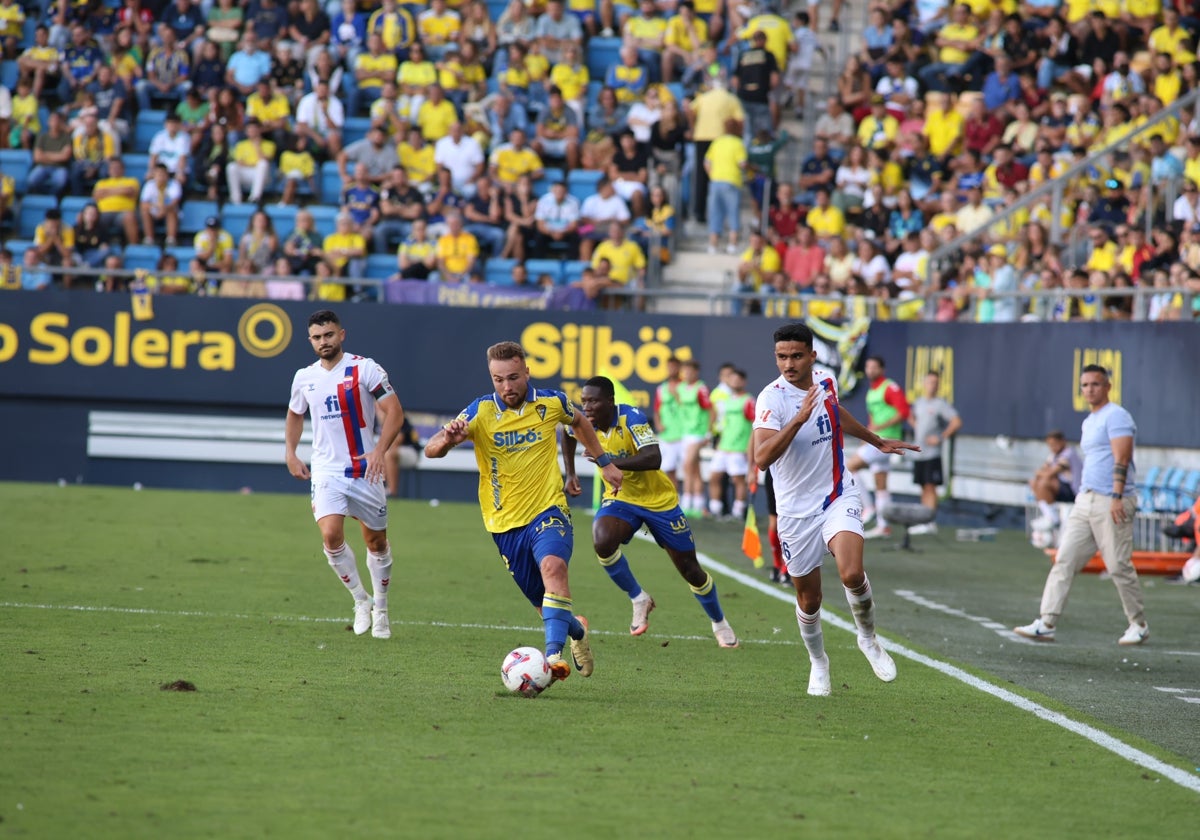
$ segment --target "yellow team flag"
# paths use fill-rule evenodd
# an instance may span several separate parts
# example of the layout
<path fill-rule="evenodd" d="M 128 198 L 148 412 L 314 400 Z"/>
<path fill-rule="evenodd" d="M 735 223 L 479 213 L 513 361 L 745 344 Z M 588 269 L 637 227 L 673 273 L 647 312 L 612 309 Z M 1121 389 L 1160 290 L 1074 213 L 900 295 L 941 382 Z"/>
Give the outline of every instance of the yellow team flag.
<path fill-rule="evenodd" d="M 761 541 L 757 526 L 755 507 L 750 506 L 747 513 L 742 541 L 742 552 L 753 562 L 754 568 L 762 568 L 765 562 L 762 553 Z"/>

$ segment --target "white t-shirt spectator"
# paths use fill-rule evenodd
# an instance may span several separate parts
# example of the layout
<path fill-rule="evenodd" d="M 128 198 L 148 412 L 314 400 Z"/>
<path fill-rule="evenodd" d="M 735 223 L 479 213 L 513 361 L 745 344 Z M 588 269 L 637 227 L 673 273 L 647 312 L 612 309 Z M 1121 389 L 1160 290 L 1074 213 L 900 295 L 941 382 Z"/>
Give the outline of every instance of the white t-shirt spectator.
<path fill-rule="evenodd" d="M 163 129 L 153 136 L 148 152 L 157 163 L 161 163 L 174 175 L 179 174 L 178 167 L 181 159 L 190 155 L 191 149 L 190 135 L 180 130 L 173 139 L 167 130 Z"/>
<path fill-rule="evenodd" d="M 561 230 L 580 219 L 581 214 L 580 205 L 577 198 L 568 193 L 561 204 L 557 202 L 552 192 L 548 192 L 539 199 L 535 208 L 535 220 L 544 222 L 551 230 Z"/>
<path fill-rule="evenodd" d="M 471 183 L 476 175 L 478 168 L 485 160 L 482 149 L 474 137 L 464 134 L 458 143 L 455 143 L 452 136 L 448 134 L 436 142 L 434 149 L 434 158 L 437 165 L 446 168 L 450 173 L 452 185 L 457 189 Z"/>
<path fill-rule="evenodd" d="M 587 197 L 581 207 L 581 216 L 599 223 L 613 221 L 628 222 L 631 217 L 626 201 L 614 192 L 612 196 L 606 199 L 596 193 Z"/>
<path fill-rule="evenodd" d="M 854 258 L 852 271 L 864 279 L 868 285 L 872 287 L 890 280 L 891 268 L 885 257 L 881 254 L 877 254 L 870 260 L 865 262 L 860 258 Z"/>
<path fill-rule="evenodd" d="M 323 134 L 332 128 L 338 130 L 343 127 L 345 118 L 344 107 L 339 99 L 331 94 L 327 99 L 323 109 L 315 92 L 310 92 L 301 98 L 297 106 L 296 115 L 296 122 L 307 126 Z"/>
<path fill-rule="evenodd" d="M 165 206 L 179 202 L 182 197 L 182 190 L 178 181 L 174 179 L 168 180 L 165 190 L 165 194 L 159 190 L 158 186 L 154 179 L 150 179 L 142 187 L 139 198 L 139 205 L 150 208 L 151 217 L 158 218 L 162 216 Z"/>

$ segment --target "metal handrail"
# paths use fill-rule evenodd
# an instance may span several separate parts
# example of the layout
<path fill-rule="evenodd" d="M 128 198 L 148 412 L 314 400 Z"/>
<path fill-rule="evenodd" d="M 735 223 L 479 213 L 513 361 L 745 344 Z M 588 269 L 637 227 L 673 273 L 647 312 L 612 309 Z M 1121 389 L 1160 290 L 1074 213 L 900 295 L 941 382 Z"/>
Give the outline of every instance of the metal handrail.
<path fill-rule="evenodd" d="M 1184 108 L 1200 101 L 1200 87 L 1189 92 L 1155 115 L 1136 131 L 1092 153 L 1081 161 L 1073 165 L 1059 178 L 1040 184 L 975 230 L 960 233 L 955 239 L 938 247 L 931 253 L 927 264 L 926 283 L 931 283 L 934 264 L 940 259 L 951 255 L 967 243 L 985 234 L 989 228 L 1005 220 L 1021 209 L 1029 208 L 1042 198 L 1052 194 L 1054 198 L 1051 207 L 1051 242 L 1059 241 L 1061 230 L 1061 205 L 1064 188 L 1096 162 L 1125 146 L 1152 128 L 1169 119 L 1177 119 Z"/>

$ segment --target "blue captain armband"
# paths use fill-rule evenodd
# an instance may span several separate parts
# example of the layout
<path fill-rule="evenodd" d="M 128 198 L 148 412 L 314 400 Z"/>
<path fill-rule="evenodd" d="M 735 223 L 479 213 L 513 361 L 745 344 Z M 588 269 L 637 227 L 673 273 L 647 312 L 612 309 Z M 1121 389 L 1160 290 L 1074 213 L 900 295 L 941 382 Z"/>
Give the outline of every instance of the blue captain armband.
<path fill-rule="evenodd" d="M 594 459 L 595 466 L 602 468 L 612 463 L 612 457 L 606 452 Z"/>

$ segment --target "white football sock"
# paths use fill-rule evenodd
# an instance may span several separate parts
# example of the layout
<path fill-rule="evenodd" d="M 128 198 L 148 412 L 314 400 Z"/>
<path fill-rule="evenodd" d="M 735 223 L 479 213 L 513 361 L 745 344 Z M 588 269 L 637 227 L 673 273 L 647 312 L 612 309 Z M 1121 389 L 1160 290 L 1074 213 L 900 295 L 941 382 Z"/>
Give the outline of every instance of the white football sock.
<path fill-rule="evenodd" d="M 820 610 L 811 615 L 804 612 L 797 603 L 796 610 L 796 615 L 801 637 L 812 661 L 820 660 L 825 654 L 823 639 L 823 634 L 820 617 Z"/>
<path fill-rule="evenodd" d="M 715 516 L 720 515 L 722 511 L 722 502 L 718 499 L 710 499 L 708 503 L 708 509 L 711 514 Z"/>
<path fill-rule="evenodd" d="M 338 548 L 332 550 L 324 547 L 324 552 L 328 559 L 330 565 L 346 587 L 351 593 L 356 601 L 362 601 L 369 597 L 362 585 L 357 568 L 356 559 L 353 551 L 346 542 Z"/>
<path fill-rule="evenodd" d="M 380 611 L 387 611 L 387 594 L 390 581 L 390 576 L 392 565 L 392 557 L 389 543 L 382 554 L 378 554 L 368 551 L 367 560 L 367 565 L 373 585 L 373 594 L 375 608 Z"/>
<path fill-rule="evenodd" d="M 851 609 L 859 636 L 865 638 L 872 638 L 875 634 L 875 627 L 873 594 L 869 579 L 864 575 L 863 583 L 855 590 L 843 586 L 847 601 Z"/>
<path fill-rule="evenodd" d="M 747 502 L 740 500 L 735 500 L 732 507 L 732 516 L 736 519 L 742 518 L 745 514 L 747 506 Z"/>
<path fill-rule="evenodd" d="M 888 527 L 884 511 L 885 507 L 890 503 L 890 492 L 886 490 L 876 490 L 875 494 L 876 516 L 876 526 L 880 528 L 884 528 Z"/>

